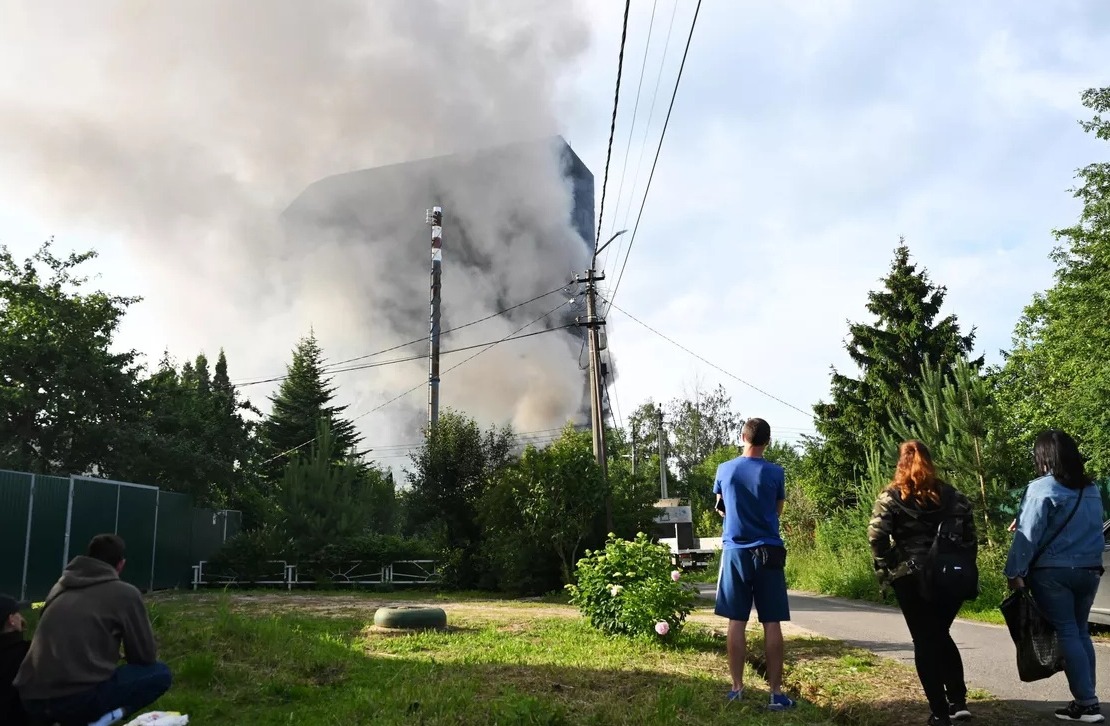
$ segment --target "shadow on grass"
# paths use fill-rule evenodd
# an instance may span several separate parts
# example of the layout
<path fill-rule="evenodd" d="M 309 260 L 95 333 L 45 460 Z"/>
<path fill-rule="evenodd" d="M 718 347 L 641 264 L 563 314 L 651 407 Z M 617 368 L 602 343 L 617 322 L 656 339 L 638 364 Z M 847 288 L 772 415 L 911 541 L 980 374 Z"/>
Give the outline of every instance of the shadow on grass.
<path fill-rule="evenodd" d="M 794 637 L 787 640 L 784 682 L 786 689 L 815 704 L 825 707 L 836 722 L 864 726 L 925 722 L 929 711 L 914 669 L 884 658 L 873 651 L 822 638 Z M 978 723 L 1015 725 L 1043 723 L 1045 703 L 1003 700 L 973 691 L 970 695 L 969 707 Z M 762 636 L 758 633 L 749 633 L 750 664 L 755 671 L 765 676 L 766 662 L 762 652 Z"/>

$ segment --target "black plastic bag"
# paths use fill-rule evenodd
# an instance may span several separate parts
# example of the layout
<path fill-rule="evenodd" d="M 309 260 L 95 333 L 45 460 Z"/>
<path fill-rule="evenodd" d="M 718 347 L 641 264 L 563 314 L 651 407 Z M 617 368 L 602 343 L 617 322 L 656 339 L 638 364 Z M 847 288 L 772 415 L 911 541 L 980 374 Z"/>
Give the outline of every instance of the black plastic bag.
<path fill-rule="evenodd" d="M 1039 609 L 1028 589 L 1024 588 L 1014 592 L 1001 603 L 1000 608 L 1016 648 L 1018 674 L 1021 681 L 1030 682 L 1048 678 L 1064 669 L 1064 662 L 1056 630 Z"/>

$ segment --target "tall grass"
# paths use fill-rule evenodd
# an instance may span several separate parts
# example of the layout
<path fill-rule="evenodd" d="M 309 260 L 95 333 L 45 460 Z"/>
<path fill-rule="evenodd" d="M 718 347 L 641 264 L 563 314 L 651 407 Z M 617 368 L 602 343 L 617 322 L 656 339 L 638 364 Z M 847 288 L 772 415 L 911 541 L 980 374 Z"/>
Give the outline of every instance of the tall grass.
<path fill-rule="evenodd" d="M 893 594 L 882 592 L 874 571 L 872 558 L 866 532 L 871 511 L 861 506 L 839 511 L 816 523 L 811 537 L 797 536 L 787 543 L 790 551 L 787 563 L 787 577 L 791 588 L 868 601 L 894 603 Z M 1002 573 L 1007 551 L 1001 544 L 983 545 L 979 547 L 980 593 L 978 598 L 965 604 L 962 615 L 999 623 L 998 606 L 1007 593 L 1007 582 Z M 989 539 L 995 543 L 1005 542 L 1007 538 L 997 535 Z"/>

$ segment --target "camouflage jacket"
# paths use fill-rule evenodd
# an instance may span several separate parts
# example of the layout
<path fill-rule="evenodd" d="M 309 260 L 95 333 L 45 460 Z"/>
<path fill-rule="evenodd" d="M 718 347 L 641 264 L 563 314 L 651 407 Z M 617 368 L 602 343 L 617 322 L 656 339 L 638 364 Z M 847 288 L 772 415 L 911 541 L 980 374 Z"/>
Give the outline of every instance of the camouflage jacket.
<path fill-rule="evenodd" d="M 877 577 L 884 585 L 918 570 L 931 547 L 939 524 L 949 517 L 956 517 L 962 526 L 964 544 L 973 550 L 978 546 L 971 503 L 963 493 L 943 482 L 938 482 L 941 492 L 941 505 L 903 500 L 896 489 L 888 487 L 877 498 L 868 528 L 868 536 Z"/>

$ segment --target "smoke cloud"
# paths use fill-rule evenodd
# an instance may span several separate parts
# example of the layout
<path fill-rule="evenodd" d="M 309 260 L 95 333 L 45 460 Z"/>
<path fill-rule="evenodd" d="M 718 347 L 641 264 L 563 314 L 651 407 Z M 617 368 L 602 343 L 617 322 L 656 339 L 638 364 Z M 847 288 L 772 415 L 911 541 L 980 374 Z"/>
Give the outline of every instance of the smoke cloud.
<path fill-rule="evenodd" d="M 0 0 L 0 156 L 8 197 L 45 218 L 118 236 L 147 275 L 148 301 L 177 357 L 226 348 L 236 377 L 280 372 L 294 343 L 312 327 L 332 362 L 416 339 L 427 332 L 429 235 L 423 209 L 440 203 L 445 209 L 443 328 L 456 326 L 553 289 L 586 264 L 586 249 L 569 223 L 572 198 L 556 153 L 547 145 L 527 145 L 473 162 L 430 162 L 408 172 L 318 180 L 356 170 L 547 137 L 560 132 L 556 109 L 565 101 L 562 77 L 588 45 L 587 29 L 573 3 L 541 0 L 349 0 L 179 0 L 173 3 L 132 0 Z M 441 401 L 491 423 L 512 422 L 523 432 L 557 427 L 581 410 L 584 385 L 578 362 L 581 340 L 564 331 L 499 346 L 443 377 Z M 426 363 L 418 361 L 339 375 L 336 382 L 354 417 L 426 379 Z M 371 445 L 415 441 L 426 413 L 422 390 L 358 421 Z M 563 301 L 557 293 L 507 315 L 443 338 L 444 350 L 503 337 Z M 445 370 L 473 352 L 444 356 Z M 426 347 L 413 345 L 393 355 L 421 354 Z M 566 321 L 555 315 L 530 330 Z"/>

